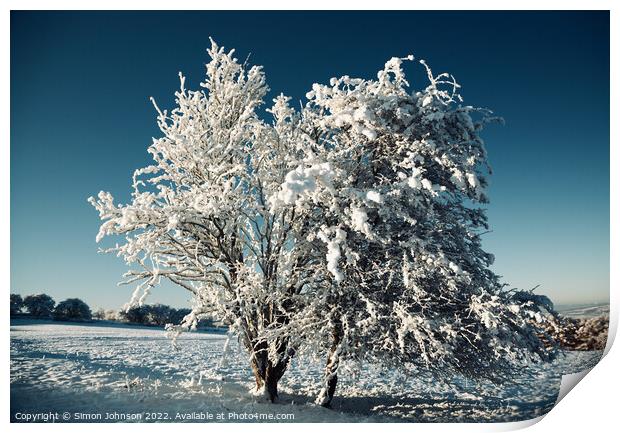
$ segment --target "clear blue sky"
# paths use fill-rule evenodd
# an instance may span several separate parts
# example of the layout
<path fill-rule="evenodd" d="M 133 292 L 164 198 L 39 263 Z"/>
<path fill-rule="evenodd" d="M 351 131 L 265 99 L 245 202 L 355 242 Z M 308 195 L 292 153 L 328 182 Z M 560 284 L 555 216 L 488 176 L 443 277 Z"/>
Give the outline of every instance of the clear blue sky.
<path fill-rule="evenodd" d="M 251 63 L 264 65 L 272 96 L 281 92 L 301 100 L 313 82 L 327 82 L 330 77 L 342 75 L 373 77 L 389 57 L 410 54 L 426 59 L 436 72 L 451 71 L 462 85 L 466 104 L 490 108 L 506 119 L 506 126 L 490 126 L 484 133 L 494 174 L 491 179 L 488 213 L 493 232 L 485 236 L 485 248 L 496 255 L 494 270 L 513 286 L 529 288 L 541 283 L 540 291 L 560 304 L 608 300 L 609 286 L 609 14 L 605 12 L 325 12 L 280 13 L 276 12 L 109 12 L 79 13 L 11 12 L 11 291 L 23 294 L 46 291 L 58 301 L 78 295 L 94 307 L 117 308 L 129 299 L 131 288 L 115 286 L 125 268 L 120 258 L 98 254 L 95 239 L 99 224 L 98 215 L 85 199 L 105 189 L 122 202 L 128 200 L 132 170 L 149 164 L 146 148 L 158 132 L 149 96 L 155 97 L 161 107 L 171 108 L 180 70 L 188 76 L 188 87 L 196 89 L 203 78 L 209 36 L 229 48 L 236 48 L 240 59 L 251 53 Z M 149 301 L 184 306 L 189 298 L 182 289 L 168 286 L 155 290 Z M 410 65 L 408 71 L 413 88 L 426 85 L 421 68 Z"/>

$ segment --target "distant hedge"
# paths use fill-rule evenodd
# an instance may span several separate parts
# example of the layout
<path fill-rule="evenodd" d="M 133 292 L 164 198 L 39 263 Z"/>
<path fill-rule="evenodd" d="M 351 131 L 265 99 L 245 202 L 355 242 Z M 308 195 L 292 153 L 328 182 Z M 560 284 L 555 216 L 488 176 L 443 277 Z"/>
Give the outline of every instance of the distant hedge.
<path fill-rule="evenodd" d="M 152 326 L 163 326 L 170 323 L 178 324 L 192 311 L 186 307 L 178 309 L 162 304 L 145 305 L 132 307 L 128 310 L 109 310 L 99 309 L 93 314 L 89 306 L 79 298 L 70 298 L 56 304 L 52 297 L 46 294 L 29 295 L 24 298 L 18 294 L 10 294 L 10 306 L 11 316 L 23 314 L 24 310 L 33 318 L 51 319 L 62 321 L 90 321 L 94 319 L 113 321 Z M 199 327 L 206 327 L 213 326 L 212 320 L 202 319 L 199 323 Z"/>
<path fill-rule="evenodd" d="M 122 310 L 118 312 L 118 320 L 130 323 L 140 324 L 152 326 L 163 326 L 169 323 L 177 324 L 181 322 L 184 317 L 192 311 L 186 308 L 176 309 L 167 305 L 159 304 L 154 304 L 152 305 L 145 305 L 133 307 L 127 310 Z"/>

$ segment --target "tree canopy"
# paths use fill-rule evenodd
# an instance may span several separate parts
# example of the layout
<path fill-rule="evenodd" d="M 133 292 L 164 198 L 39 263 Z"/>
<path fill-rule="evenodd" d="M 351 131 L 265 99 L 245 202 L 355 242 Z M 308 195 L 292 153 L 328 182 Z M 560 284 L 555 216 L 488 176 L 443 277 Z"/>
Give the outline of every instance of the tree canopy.
<path fill-rule="evenodd" d="M 137 284 L 130 304 L 142 304 L 152 288 L 164 278 L 192 293 L 195 307 L 173 331 L 191 328 L 200 316 L 209 314 L 232 328 L 247 349 L 258 389 L 274 400 L 278 383 L 293 356 L 323 356 L 327 359 L 325 389 L 317 402 L 328 405 L 334 391 L 338 366 L 344 360 L 379 362 L 403 368 L 428 368 L 442 378 L 454 374 L 498 378 L 519 362 L 552 357 L 555 350 L 541 326 L 551 305 L 545 300 L 506 289 L 489 267 L 494 258 L 481 247 L 481 235 L 489 228 L 483 206 L 488 200 L 485 190 L 490 169 L 480 130 L 493 119 L 490 112 L 462 104 L 458 83 L 450 73 L 435 75 L 423 60 L 428 81 L 424 87 L 411 91 L 402 65 L 414 56 L 389 59 L 373 80 L 344 76 L 313 87 L 299 111 L 290 106 L 290 98 L 280 94 L 267 111 L 273 120 L 263 120 L 256 112 L 269 91 L 262 68 L 241 62 L 213 41 L 201 91 L 185 89 L 185 77 L 180 73 L 180 90 L 175 93 L 177 106 L 170 112 L 156 107 L 161 134 L 148 149 L 154 163 L 134 173 L 130 203 L 117 205 L 109 192 L 90 199 L 103 221 L 97 239 L 112 235 L 121 242 L 105 251 L 121 255 L 130 267 L 125 282 Z"/>

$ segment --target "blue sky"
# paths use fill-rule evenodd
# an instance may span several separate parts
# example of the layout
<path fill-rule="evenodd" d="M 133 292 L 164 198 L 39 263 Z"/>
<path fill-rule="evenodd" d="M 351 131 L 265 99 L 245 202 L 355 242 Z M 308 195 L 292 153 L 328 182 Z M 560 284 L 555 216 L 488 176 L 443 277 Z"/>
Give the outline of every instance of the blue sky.
<path fill-rule="evenodd" d="M 129 299 L 131 288 L 115 286 L 125 268 L 120 258 L 97 254 L 98 216 L 85 199 L 105 189 L 121 201 L 128 200 L 132 170 L 149 164 L 146 148 L 159 133 L 149 96 L 153 96 L 161 107 L 171 108 L 180 70 L 187 76 L 187 87 L 197 88 L 204 75 L 209 35 L 227 48 L 236 48 L 239 58 L 250 56 L 250 62 L 264 66 L 272 96 L 283 92 L 301 101 L 312 83 L 343 75 L 373 77 L 389 57 L 411 54 L 427 60 L 435 72 L 451 71 L 462 85 L 466 104 L 491 108 L 506 121 L 505 126 L 490 126 L 484 133 L 492 169 L 488 214 L 492 231 L 484 237 L 485 248 L 496 255 L 495 269 L 509 285 L 528 289 L 540 283 L 540 291 L 559 303 L 606 302 L 609 291 L 609 18 L 608 12 L 86 12 L 11 12 L 11 291 L 23 294 L 46 291 L 57 300 L 78 296 L 94 307 L 117 308 Z M 182 306 L 189 299 L 183 289 L 167 286 L 154 290 L 150 301 Z M 423 70 L 413 65 L 406 70 L 413 88 L 425 85 Z"/>

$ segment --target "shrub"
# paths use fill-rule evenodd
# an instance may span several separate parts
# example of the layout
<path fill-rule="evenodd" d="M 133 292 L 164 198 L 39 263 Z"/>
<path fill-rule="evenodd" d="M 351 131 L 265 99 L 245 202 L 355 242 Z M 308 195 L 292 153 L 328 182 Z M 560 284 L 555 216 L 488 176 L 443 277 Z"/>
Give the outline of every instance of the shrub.
<path fill-rule="evenodd" d="M 606 345 L 608 336 L 609 320 L 609 316 L 602 316 L 583 318 L 559 317 L 556 322 L 546 327 L 546 330 L 563 349 L 568 350 L 586 351 L 597 350 L 604 350 Z"/>

